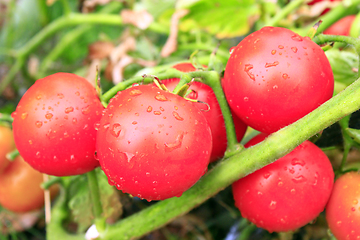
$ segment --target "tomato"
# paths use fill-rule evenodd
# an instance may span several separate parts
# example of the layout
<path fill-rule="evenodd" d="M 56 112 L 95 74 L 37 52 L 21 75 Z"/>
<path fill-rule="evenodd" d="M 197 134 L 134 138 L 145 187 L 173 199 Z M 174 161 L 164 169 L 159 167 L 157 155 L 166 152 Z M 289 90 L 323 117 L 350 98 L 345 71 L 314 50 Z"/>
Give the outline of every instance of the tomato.
<path fill-rule="evenodd" d="M 4 171 L 0 176 L 0 205 L 9 210 L 15 212 L 26 212 L 36 210 L 41 208 L 44 204 L 44 191 L 40 186 L 43 181 L 43 174 L 33 169 L 30 165 L 25 162 L 21 156 L 17 156 Z M 51 187 L 50 191 L 54 197 L 58 190 L 56 185 Z"/>
<path fill-rule="evenodd" d="M 323 0 L 313 0 L 307 3 L 309 5 L 315 5 L 321 2 L 326 2 Z M 329 8 L 325 8 L 320 15 L 323 15 L 332 9 Z M 339 2 L 342 0 L 328 0 L 328 2 Z"/>
<path fill-rule="evenodd" d="M 356 240 L 360 239 L 360 174 L 356 172 L 348 172 L 338 178 L 335 182 L 333 190 L 330 198 L 328 203 L 326 207 L 326 217 L 329 227 L 331 231 L 337 239 L 342 240 Z"/>
<path fill-rule="evenodd" d="M 246 37 L 235 47 L 231 51 L 231 55 L 226 66 L 224 78 L 222 82 L 225 94 L 231 108 L 238 117 L 249 126 L 261 132 L 272 133 L 292 123 L 310 112 L 332 97 L 334 86 L 334 80 L 332 70 L 328 60 L 322 49 L 307 37 L 302 37 L 287 29 L 278 27 L 265 27 Z"/>
<path fill-rule="evenodd" d="M 82 174 L 92 170 L 100 164 L 94 157 L 95 151 L 95 142 L 96 132 L 94 124 L 100 121 L 101 115 L 103 108 L 94 88 L 87 80 L 74 74 L 66 73 L 57 73 L 36 81 L 22 97 L 15 111 L 12 115 L 14 119 L 13 124 L 13 129 L 16 146 L 23 157 L 31 166 L 39 171 L 50 175 L 63 176 Z"/>
<path fill-rule="evenodd" d="M 97 154 L 101 167 L 107 176 L 110 184 L 116 185 L 118 189 L 137 197 L 149 200 L 160 200 L 180 195 L 194 184 L 206 172 L 209 161 L 212 145 L 211 132 L 206 120 L 201 111 L 191 102 L 179 96 L 150 85 L 141 85 L 119 92 L 112 98 L 101 119 L 97 137 Z"/>
<path fill-rule="evenodd" d="M 12 130 L 8 127 L 1 125 L 0 126 L 0 175 L 7 166 L 8 166 L 10 162 L 6 157 L 7 154 L 12 151 L 16 149 L 13 136 Z"/>
<path fill-rule="evenodd" d="M 336 22 L 322 33 L 332 35 L 337 35 L 350 36 L 350 32 L 351 26 L 354 21 L 356 17 L 356 15 L 350 15 L 343 18 Z"/>
<path fill-rule="evenodd" d="M 240 211 L 243 217 L 248 219 L 259 227 L 263 228 L 271 232 L 281 232 L 294 230 L 305 225 L 316 218 L 324 209 L 332 190 L 334 178 L 332 166 L 326 155 L 315 145 L 309 141 L 305 141 L 291 152 L 273 163 L 264 167 L 257 171 L 233 183 L 232 188 L 236 206 Z M 244 146 L 249 147 L 263 140 L 267 135 L 261 133 Z"/>
<path fill-rule="evenodd" d="M 191 99 L 199 100 L 208 104 L 209 106 L 205 105 L 207 104 L 199 103 L 195 104 L 203 113 L 207 120 L 209 124 L 211 130 L 213 143 L 212 144 L 213 146 L 211 154 L 211 162 L 215 161 L 224 156 L 227 146 L 227 142 L 226 131 L 224 121 L 220 107 L 218 103 L 215 95 L 211 88 L 207 85 L 203 83 L 199 82 L 193 82 L 190 88 L 193 92 L 190 93 L 187 97 Z M 235 114 L 233 118 L 234 122 L 238 141 L 241 141 L 246 131 L 247 127 Z M 181 71 L 187 72 L 188 71 L 196 71 L 196 70 L 191 63 L 181 63 L 174 66 L 173 67 Z M 173 78 L 175 79 L 168 79 L 160 81 L 171 91 L 174 89 L 181 79 Z"/>

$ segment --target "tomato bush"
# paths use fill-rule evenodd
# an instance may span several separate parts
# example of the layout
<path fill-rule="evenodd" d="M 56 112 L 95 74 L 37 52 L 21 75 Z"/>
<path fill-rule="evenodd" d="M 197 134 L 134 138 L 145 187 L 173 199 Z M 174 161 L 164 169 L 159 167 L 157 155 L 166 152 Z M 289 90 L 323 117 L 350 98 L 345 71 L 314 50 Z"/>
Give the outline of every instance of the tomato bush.
<path fill-rule="evenodd" d="M 332 97 L 334 86 L 334 80 L 332 70 L 328 60 L 322 49 L 308 38 L 302 37 L 287 29 L 276 27 L 265 27 L 245 37 L 236 47 L 231 49 L 231 55 L 226 65 L 224 78 L 222 82 L 225 94 L 230 106 L 236 115 L 249 126 L 262 132 L 270 133 L 288 125 L 310 112 Z M 317 64 L 312 63 L 316 59 Z"/>
<path fill-rule="evenodd" d="M 332 192 L 328 203 L 326 207 L 326 217 L 329 227 L 331 231 L 337 239 L 341 239 L 354 240 L 360 238 L 360 232 L 359 228 L 360 224 L 360 177 L 359 173 L 355 172 L 348 172 L 338 178 L 335 182 L 334 187 Z"/>
<path fill-rule="evenodd" d="M 102 116 L 98 130 L 96 148 L 101 167 L 109 179 L 109 183 L 115 185 L 119 189 L 134 196 L 150 200 L 159 200 L 181 195 L 186 190 L 192 186 L 206 172 L 212 147 L 210 129 L 202 112 L 192 103 L 179 96 L 150 85 L 140 85 L 119 92 L 112 98 Z"/>
<path fill-rule="evenodd" d="M 238 207 L 243 217 L 248 219 L 259 227 L 263 228 L 271 232 L 280 232 L 293 231 L 305 225 L 316 218 L 324 209 L 332 190 L 334 178 L 334 174 L 331 163 L 326 155 L 315 145 L 309 141 L 305 141 L 291 152 L 273 163 L 233 183 L 232 188 L 236 206 Z M 256 136 L 245 145 L 245 147 L 250 147 L 260 142 L 266 138 L 267 134 L 261 134 Z"/>
<path fill-rule="evenodd" d="M 33 169 L 30 165 L 25 162 L 21 156 L 17 156 L 14 161 L 10 163 L 8 167 L 0 175 L 0 205 L 5 208 L 14 212 L 20 212 L 22 213 L 37 210 L 43 207 L 44 203 L 44 191 L 41 187 L 41 183 L 43 182 L 43 174 Z M 58 191 L 57 185 L 53 185 L 51 189 L 52 196 L 54 197 Z"/>
<path fill-rule="evenodd" d="M 17 148 L 24 159 L 34 168 L 43 173 L 58 176 L 65 176 L 81 174 L 90 171 L 100 165 L 94 156 L 95 152 L 95 141 L 96 131 L 93 125 L 100 120 L 103 107 L 97 95 L 94 87 L 85 79 L 74 74 L 66 73 L 57 73 L 36 81 L 23 96 L 17 106 L 16 110 L 12 115 L 14 119 L 13 124 L 14 137 Z"/>
<path fill-rule="evenodd" d="M 203 83 L 199 82 L 192 82 L 189 90 L 191 91 L 189 95 L 187 95 L 188 98 L 200 101 L 204 103 L 197 103 L 196 105 L 202 112 L 206 118 L 210 127 L 212 135 L 212 144 L 213 146 L 210 160 L 211 162 L 215 161 L 224 156 L 226 150 L 227 144 L 225 125 L 219 104 L 218 103 L 215 95 L 211 88 L 207 85 Z M 235 115 L 233 115 L 233 120 L 235 125 L 236 133 L 238 141 L 241 141 L 245 133 L 247 126 Z M 186 72 L 196 71 L 196 68 L 190 63 L 181 63 L 173 66 L 173 67 L 181 71 Z M 171 91 L 175 89 L 180 80 L 181 79 L 176 78 L 168 79 L 162 80 L 162 83 Z"/>

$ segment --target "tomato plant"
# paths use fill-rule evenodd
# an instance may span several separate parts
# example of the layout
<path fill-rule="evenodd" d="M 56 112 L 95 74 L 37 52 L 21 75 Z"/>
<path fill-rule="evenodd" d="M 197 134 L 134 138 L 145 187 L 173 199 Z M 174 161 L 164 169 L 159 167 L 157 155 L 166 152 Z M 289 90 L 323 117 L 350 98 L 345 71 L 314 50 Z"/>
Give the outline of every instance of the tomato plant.
<path fill-rule="evenodd" d="M 222 84 L 230 106 L 236 115 L 249 126 L 262 132 L 270 133 L 288 125 L 310 112 L 332 97 L 334 86 L 333 74 L 328 60 L 322 49 L 307 37 L 302 37 L 287 29 L 278 27 L 265 27 L 245 37 L 236 47 L 231 49 L 231 55 L 225 69 L 225 74 Z M 313 63 L 316 58 L 316 64 Z"/>
<path fill-rule="evenodd" d="M 227 142 L 226 133 L 224 121 L 219 104 L 218 103 L 215 95 L 211 88 L 207 85 L 203 83 L 199 82 L 193 82 L 190 87 L 191 92 L 187 97 L 191 99 L 202 101 L 204 103 L 197 103 L 196 106 L 202 111 L 208 122 L 211 130 L 212 136 L 213 146 L 210 161 L 214 161 L 224 156 L 225 150 L 226 152 Z M 247 126 L 235 115 L 233 115 L 233 118 L 236 130 L 236 133 L 238 141 L 241 141 L 245 133 Z M 175 68 L 181 71 L 185 72 L 196 71 L 196 68 L 190 63 L 181 63 L 173 66 Z M 176 78 L 170 79 L 162 80 L 162 82 L 170 91 L 174 90 L 180 79 Z"/>
<path fill-rule="evenodd" d="M 279 232 L 292 231 L 305 225 L 316 218 L 324 209 L 330 195 L 333 186 L 334 174 L 331 163 L 326 155 L 314 144 L 308 141 L 305 141 L 291 152 L 273 163 L 235 182 L 232 186 L 235 204 L 239 209 L 243 217 L 248 219 L 259 227 L 263 228 L 271 232 Z M 256 136 L 244 146 L 249 147 L 258 143 L 265 139 L 268 134 L 261 134 Z"/>
<path fill-rule="evenodd" d="M 356 15 L 350 15 L 341 19 L 336 22 L 331 26 L 323 32 L 324 34 L 337 35 L 350 36 L 350 32 L 351 26 L 356 17 Z"/>
<path fill-rule="evenodd" d="M 14 212 L 28 212 L 34 210 L 40 209 L 44 204 L 44 191 L 41 187 L 41 183 L 43 182 L 43 174 L 42 174 L 34 169 L 27 163 L 26 163 L 21 156 L 17 156 L 9 165 L 0 175 L 0 205 L 5 208 Z M 50 189 L 52 196 L 55 196 L 58 190 L 57 186 L 53 185 Z"/>
<path fill-rule="evenodd" d="M 6 157 L 7 154 L 12 151 L 15 150 L 15 145 L 12 130 L 8 127 L 0 125 L 0 175 L 7 166 L 8 166 L 10 162 Z"/>
<path fill-rule="evenodd" d="M 209 161 L 212 145 L 211 133 L 207 122 L 201 111 L 192 103 L 179 96 L 150 85 L 140 85 L 118 92 L 110 102 L 101 119 L 97 135 L 96 148 L 101 167 L 109 179 L 109 183 L 115 185 L 119 189 L 134 196 L 150 200 L 158 200 L 180 195 L 189 188 L 206 172 Z"/>
<path fill-rule="evenodd" d="M 339 177 L 337 180 L 336 180 L 328 203 L 326 207 L 326 217 L 329 227 L 331 231 L 337 239 L 355 240 L 360 238 L 360 228 L 359 230 L 360 222 L 360 174 L 356 172 L 349 172 Z"/>
<path fill-rule="evenodd" d="M 95 152 L 95 141 L 96 131 L 94 126 L 100 119 L 103 108 L 94 88 L 87 80 L 74 74 L 64 73 L 57 73 L 36 81 L 22 97 L 15 111 L 12 115 L 14 119 L 13 124 L 14 139 L 19 152 L 30 165 L 41 172 L 57 176 L 64 176 L 75 175 L 85 173 L 100 165 L 94 156 Z"/>

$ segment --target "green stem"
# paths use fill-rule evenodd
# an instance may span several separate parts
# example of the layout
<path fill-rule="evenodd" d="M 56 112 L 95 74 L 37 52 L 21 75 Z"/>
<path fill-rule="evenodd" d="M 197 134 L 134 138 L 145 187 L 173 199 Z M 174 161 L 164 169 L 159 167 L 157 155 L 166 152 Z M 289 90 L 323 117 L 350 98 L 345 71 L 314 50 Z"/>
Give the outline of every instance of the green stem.
<path fill-rule="evenodd" d="M 307 0 L 295 0 L 293 1 L 292 1 L 279 11 L 275 16 L 265 23 L 265 26 L 277 26 L 279 22 L 295 10 Z"/>
<path fill-rule="evenodd" d="M 46 3 L 46 1 L 42 0 L 38 0 L 36 1 L 39 9 L 40 17 L 39 15 L 40 21 L 42 26 L 44 26 L 48 24 L 50 20 L 48 9 L 48 7 Z"/>
<path fill-rule="evenodd" d="M 14 150 L 13 151 L 6 154 L 6 158 L 10 161 L 12 161 L 17 157 L 20 155 L 18 150 L 16 149 Z"/>
<path fill-rule="evenodd" d="M 135 214 L 107 227 L 106 231 L 101 234 L 102 239 L 108 240 L 113 239 L 121 240 L 124 239 L 134 239 L 163 226 L 175 218 L 185 214 L 237 180 L 273 162 L 288 153 L 301 143 L 330 125 L 360 108 L 360 80 L 357 80 L 343 91 L 301 119 L 271 135 L 264 141 L 250 148 L 245 149 L 239 153 L 232 156 L 224 161 L 220 162 L 197 182 L 192 188 L 187 191 L 179 198 L 176 197 L 159 202 Z"/>
<path fill-rule="evenodd" d="M 63 13 L 64 15 L 68 15 L 71 14 L 72 11 L 70 6 L 68 0 L 61 0 L 61 3 L 63 7 Z"/>
<path fill-rule="evenodd" d="M 100 199 L 100 194 L 99 187 L 97 179 L 96 170 L 95 170 L 88 172 L 87 175 L 89 186 L 89 187 L 91 198 L 93 205 L 93 209 L 94 215 L 96 219 L 100 219 L 102 216 L 102 207 Z"/>
<path fill-rule="evenodd" d="M 343 138 L 343 145 L 344 147 L 342 160 L 339 168 L 336 172 L 336 175 L 339 174 L 343 173 L 343 170 L 347 160 L 348 155 L 352 146 L 353 146 L 353 142 L 354 142 L 346 130 L 349 126 L 350 115 L 343 118 L 339 121 L 340 126 L 341 126 Z"/>

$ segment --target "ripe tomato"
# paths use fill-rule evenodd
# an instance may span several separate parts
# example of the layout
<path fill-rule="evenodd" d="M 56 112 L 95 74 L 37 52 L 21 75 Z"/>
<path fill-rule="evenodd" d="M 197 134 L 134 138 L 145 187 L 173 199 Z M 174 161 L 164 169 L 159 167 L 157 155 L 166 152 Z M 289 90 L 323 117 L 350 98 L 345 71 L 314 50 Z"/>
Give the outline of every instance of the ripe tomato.
<path fill-rule="evenodd" d="M 360 239 L 360 174 L 356 172 L 349 172 L 339 177 L 335 182 L 334 187 L 332 192 L 328 203 L 326 207 L 326 217 L 329 227 L 331 231 L 337 239 L 342 240 L 356 240 Z"/>
<path fill-rule="evenodd" d="M 240 211 L 243 217 L 248 219 L 259 227 L 263 228 L 271 232 L 281 232 L 294 230 L 305 225 L 316 218 L 324 209 L 331 193 L 334 179 L 334 175 L 331 163 L 325 154 L 315 145 L 309 141 L 305 141 L 291 152 L 285 156 L 253 173 L 235 182 L 232 187 L 236 206 Z M 263 140 L 267 135 L 261 133 L 244 146 L 249 147 Z"/>
<path fill-rule="evenodd" d="M 100 120 L 103 108 L 94 88 L 87 80 L 74 74 L 66 73 L 57 73 L 36 81 L 34 85 L 29 88 L 20 101 L 15 111 L 12 115 L 14 119 L 13 124 L 13 129 L 16 146 L 23 157 L 31 166 L 39 171 L 50 175 L 63 176 L 82 174 L 92 170 L 100 165 L 94 157 L 95 151 L 95 141 L 96 131 L 93 125 Z"/>
<path fill-rule="evenodd" d="M 332 97 L 334 86 L 334 80 L 332 70 L 328 60 L 322 49 L 307 37 L 302 37 L 287 29 L 278 27 L 265 27 L 246 37 L 233 49 L 225 70 L 225 76 L 222 82 L 225 94 L 230 106 L 237 116 L 249 126 L 259 131 L 269 133 L 274 132 L 292 123 L 310 112 Z"/>
<path fill-rule="evenodd" d="M 15 212 L 26 212 L 39 209 L 44 205 L 44 191 L 40 186 L 43 181 L 43 174 L 33 169 L 30 165 L 25 162 L 21 156 L 17 156 L 4 171 L 0 176 L 0 205 L 9 210 Z M 52 196 L 55 196 L 58 190 L 57 186 L 52 186 L 50 189 Z"/>
<path fill-rule="evenodd" d="M 337 35 L 350 36 L 350 32 L 351 26 L 356 17 L 356 15 L 350 15 L 343 18 L 336 22 L 322 33 L 332 35 Z"/>
<path fill-rule="evenodd" d="M 116 185 L 118 189 L 137 197 L 149 200 L 160 200 L 180 195 L 194 184 L 207 170 L 212 146 L 211 132 L 206 120 L 201 111 L 191 102 L 179 96 L 150 85 L 144 85 L 133 87 L 118 93 L 110 102 L 101 119 L 97 137 L 97 153 L 102 169 L 108 177 L 110 184 Z"/>
<path fill-rule="evenodd" d="M 225 126 L 224 121 L 220 107 L 218 103 L 215 95 L 211 88 L 207 85 L 203 83 L 199 82 L 193 82 L 189 90 L 194 90 L 187 97 L 191 99 L 195 99 L 206 103 L 210 106 L 200 103 L 195 104 L 203 113 L 203 114 L 207 120 L 211 130 L 213 143 L 212 142 L 213 147 L 212 149 L 210 161 L 212 162 L 224 156 L 227 146 L 227 142 Z M 235 114 L 233 118 L 236 130 L 236 133 L 238 141 L 241 141 L 246 131 L 247 127 Z M 183 72 L 196 71 L 196 70 L 191 63 L 181 63 L 174 66 L 173 67 Z M 162 80 L 162 82 L 170 91 L 174 90 L 174 89 L 181 79 L 173 78 L 175 79 L 170 79 Z M 210 110 L 207 109 L 210 107 Z"/>
<path fill-rule="evenodd" d="M 16 149 L 13 136 L 12 130 L 6 126 L 0 125 L 0 173 L 9 165 L 10 161 L 6 158 L 6 154 Z"/>

